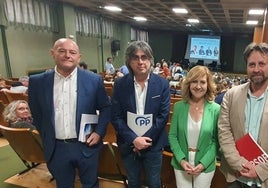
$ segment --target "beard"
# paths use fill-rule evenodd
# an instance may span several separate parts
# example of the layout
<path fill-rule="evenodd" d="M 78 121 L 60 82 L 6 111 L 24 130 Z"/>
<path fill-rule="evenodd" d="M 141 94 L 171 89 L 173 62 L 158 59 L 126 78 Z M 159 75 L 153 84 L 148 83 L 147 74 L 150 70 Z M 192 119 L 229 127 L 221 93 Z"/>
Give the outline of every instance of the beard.
<path fill-rule="evenodd" d="M 264 83 L 268 80 L 268 77 L 266 77 L 263 75 L 252 75 L 250 78 L 251 82 L 254 84 L 260 85 Z"/>

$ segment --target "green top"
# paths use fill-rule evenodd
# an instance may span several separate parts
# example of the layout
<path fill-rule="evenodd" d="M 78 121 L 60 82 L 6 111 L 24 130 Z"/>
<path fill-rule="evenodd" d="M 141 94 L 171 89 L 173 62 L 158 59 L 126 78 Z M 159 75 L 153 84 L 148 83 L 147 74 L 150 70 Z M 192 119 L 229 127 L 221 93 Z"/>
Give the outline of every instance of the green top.
<path fill-rule="evenodd" d="M 219 150 L 218 138 L 217 131 L 217 125 L 220 109 L 220 105 L 214 102 L 205 102 L 204 111 L 201 126 L 200 132 L 197 145 L 197 151 L 195 157 L 195 165 L 202 163 L 205 169 L 204 170 L 205 173 L 215 170 L 216 166 L 216 156 Z M 174 106 L 174 110 L 171 122 L 171 126 L 169 132 L 169 139 L 171 150 L 173 151 L 173 155 L 171 163 L 175 169 L 183 170 L 180 164 L 180 160 L 184 159 L 188 161 L 188 141 L 187 137 L 188 129 L 188 125 L 189 103 L 183 100 L 178 102 Z"/>

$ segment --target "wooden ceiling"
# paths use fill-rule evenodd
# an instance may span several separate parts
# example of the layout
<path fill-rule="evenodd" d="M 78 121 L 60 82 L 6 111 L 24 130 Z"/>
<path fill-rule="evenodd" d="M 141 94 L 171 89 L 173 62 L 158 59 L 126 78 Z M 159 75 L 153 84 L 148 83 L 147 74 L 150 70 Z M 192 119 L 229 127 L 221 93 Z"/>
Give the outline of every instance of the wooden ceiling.
<path fill-rule="evenodd" d="M 262 9 L 266 9 L 268 2 L 267 0 L 53 0 L 56 1 L 62 1 L 73 5 L 78 8 L 84 9 L 93 14 L 109 18 L 116 21 L 129 23 L 130 25 L 145 30 L 150 29 L 169 30 L 190 33 L 197 33 L 204 32 L 204 30 L 208 30 L 207 32 L 215 34 L 253 34 L 255 26 L 250 26 L 245 24 L 247 20 L 258 20 L 259 26 L 263 25 L 264 15 L 258 16 L 252 16 L 248 14 L 249 8 Z M 117 13 L 110 12 L 102 8 L 106 5 L 115 5 L 121 8 L 122 12 Z M 175 14 L 171 9 L 175 7 L 180 7 L 188 9 L 188 14 Z M 200 20 L 200 23 L 196 24 L 191 24 L 191 26 L 187 26 L 188 22 L 187 21 L 188 18 L 196 18 Z M 135 16 L 142 16 L 147 18 L 147 22 L 140 23 L 135 21 L 133 18 Z"/>

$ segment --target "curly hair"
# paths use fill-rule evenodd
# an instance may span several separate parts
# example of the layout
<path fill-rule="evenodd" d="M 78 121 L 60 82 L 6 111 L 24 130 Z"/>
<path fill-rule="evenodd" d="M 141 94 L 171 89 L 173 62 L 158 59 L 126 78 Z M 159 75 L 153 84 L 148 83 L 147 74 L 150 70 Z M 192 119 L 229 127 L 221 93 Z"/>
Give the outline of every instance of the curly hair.
<path fill-rule="evenodd" d="M 6 106 L 2 114 L 4 118 L 5 121 L 9 123 L 12 123 L 18 121 L 18 118 L 16 114 L 16 110 L 19 104 L 23 103 L 27 105 L 29 109 L 29 107 L 28 102 L 24 100 L 16 100 L 14 101 L 13 101 Z M 29 111 L 31 115 L 30 108 L 29 110 Z"/>
<path fill-rule="evenodd" d="M 203 77 L 206 76 L 207 80 L 207 91 L 205 95 L 205 99 L 208 101 L 213 101 L 215 97 L 216 87 L 213 77 L 209 69 L 205 66 L 195 66 L 188 72 L 186 77 L 185 78 L 182 83 L 182 96 L 184 100 L 189 101 L 192 97 L 192 95 L 190 91 L 190 85 L 193 81 Z"/>

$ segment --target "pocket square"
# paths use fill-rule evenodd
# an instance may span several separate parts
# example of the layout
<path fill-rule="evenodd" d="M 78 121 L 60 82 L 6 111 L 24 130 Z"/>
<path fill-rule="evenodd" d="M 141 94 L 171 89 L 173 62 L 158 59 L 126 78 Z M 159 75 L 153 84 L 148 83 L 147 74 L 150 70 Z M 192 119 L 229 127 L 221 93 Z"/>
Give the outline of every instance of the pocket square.
<path fill-rule="evenodd" d="M 153 96 L 152 98 L 157 98 L 161 96 L 159 95 L 155 95 L 157 96 Z"/>

